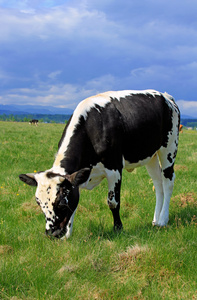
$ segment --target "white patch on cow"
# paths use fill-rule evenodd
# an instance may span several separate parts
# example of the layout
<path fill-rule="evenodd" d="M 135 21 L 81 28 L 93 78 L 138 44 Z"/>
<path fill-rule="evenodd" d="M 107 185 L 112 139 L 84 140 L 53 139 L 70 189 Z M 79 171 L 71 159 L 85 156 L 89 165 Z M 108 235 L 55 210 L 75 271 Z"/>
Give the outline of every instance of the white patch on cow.
<path fill-rule="evenodd" d="M 87 181 L 81 185 L 80 184 L 80 189 L 85 189 L 92 190 L 95 186 L 99 185 L 101 181 L 105 178 L 107 178 L 108 184 L 108 195 L 109 197 L 109 193 L 114 193 L 113 197 L 108 198 L 108 203 L 110 207 L 111 208 L 115 208 L 118 204 L 115 200 L 115 194 L 114 192 L 116 184 L 121 180 L 121 176 L 118 170 L 110 170 L 104 167 L 105 166 L 101 163 L 98 163 L 97 165 L 93 167 L 90 175 Z"/>
<path fill-rule="evenodd" d="M 165 92 L 166 93 L 162 93 L 162 94 L 167 101 L 166 101 L 169 106 L 174 109 L 175 109 L 176 113 L 177 111 L 177 106 L 175 102 L 174 103 L 174 98 L 169 94 Z"/>
<path fill-rule="evenodd" d="M 108 199 L 107 201 L 110 208 L 113 209 L 117 207 L 118 203 L 115 199 L 115 187 L 117 183 L 121 180 L 121 175 L 119 171 L 117 170 L 110 170 L 106 168 L 105 170 L 108 183 Z"/>
<path fill-rule="evenodd" d="M 153 181 L 153 184 L 155 188 L 156 196 L 156 203 L 153 221 L 153 225 L 156 225 L 159 221 L 159 219 L 163 204 L 164 193 L 163 188 L 162 177 L 161 173 L 161 169 L 159 161 L 158 156 L 156 153 L 148 163 L 147 162 L 146 168 L 149 174 Z"/>
<path fill-rule="evenodd" d="M 168 178 L 163 177 L 163 182 L 164 198 L 163 205 L 160 213 L 159 218 L 156 222 L 155 224 L 159 226 L 166 226 L 168 222 L 169 218 L 169 209 L 170 199 L 172 195 L 174 182 L 175 176 L 175 174 L 173 174 L 173 176 L 172 180 L 166 179 Z"/>
<path fill-rule="evenodd" d="M 127 170 L 128 172 L 132 172 L 135 168 L 139 167 L 144 166 L 149 162 L 154 155 L 154 153 L 152 157 L 147 157 L 146 159 L 140 160 L 139 161 L 135 163 L 131 163 L 123 158 L 123 168 Z"/>
<path fill-rule="evenodd" d="M 84 189 L 91 190 L 96 186 L 100 184 L 100 183 L 106 176 L 105 168 L 103 164 L 102 163 L 98 163 L 97 165 L 93 167 L 89 177 L 87 181 L 81 185 L 80 186 L 81 189 Z"/>
<path fill-rule="evenodd" d="M 154 96 L 158 95 L 159 97 L 161 94 L 161 93 L 155 90 L 147 89 L 149 90 L 130 90 L 116 91 L 112 91 L 106 92 L 100 95 L 108 97 L 109 99 L 112 98 L 114 99 L 115 98 L 118 100 L 122 99 L 120 98 L 125 98 L 126 96 L 133 95 L 142 94 L 146 95 L 150 94 L 150 95 Z"/>
<path fill-rule="evenodd" d="M 61 153 L 59 150 L 55 158 L 55 160 L 53 166 L 50 171 L 56 173 L 58 173 L 62 175 L 66 175 L 65 170 L 65 169 L 61 167 L 61 162 L 64 158 L 64 152 Z"/>

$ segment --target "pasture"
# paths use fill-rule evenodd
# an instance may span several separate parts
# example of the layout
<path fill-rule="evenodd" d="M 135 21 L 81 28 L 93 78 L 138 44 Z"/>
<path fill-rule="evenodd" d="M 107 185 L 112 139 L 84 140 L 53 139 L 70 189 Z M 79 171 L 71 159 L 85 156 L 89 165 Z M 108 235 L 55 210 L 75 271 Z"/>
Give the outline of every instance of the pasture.
<path fill-rule="evenodd" d="M 53 240 L 45 237 L 45 218 L 35 200 L 35 188 L 23 184 L 17 177 L 21 173 L 45 170 L 52 166 L 58 143 L 64 128 L 63 124 L 39 124 L 37 128 L 26 123 L 0 122 L 0 164 L 1 168 L 0 177 L 0 299 L 24 300 L 31 299 L 157 299 L 197 299 L 197 146 L 197 131 L 184 131 L 180 135 L 179 147 L 175 167 L 176 179 L 170 206 L 170 219 L 168 225 L 163 228 L 153 227 L 152 222 L 155 203 L 155 196 L 152 183 L 144 167 L 136 169 L 132 174 L 123 171 L 123 178 L 121 194 L 121 215 L 124 228 L 120 233 L 114 233 L 111 213 L 107 205 L 107 185 L 105 180 L 92 191 L 82 191 L 78 208 L 75 218 L 72 238 L 65 240 Z"/>

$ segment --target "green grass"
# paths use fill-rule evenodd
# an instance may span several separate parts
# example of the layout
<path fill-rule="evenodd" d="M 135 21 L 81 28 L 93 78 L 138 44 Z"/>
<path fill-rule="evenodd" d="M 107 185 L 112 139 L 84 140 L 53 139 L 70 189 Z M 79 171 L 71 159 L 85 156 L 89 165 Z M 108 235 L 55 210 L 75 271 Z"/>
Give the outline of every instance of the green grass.
<path fill-rule="evenodd" d="M 124 230 L 119 234 L 113 232 L 112 216 L 106 203 L 107 193 L 107 185 L 106 180 L 92 191 L 82 191 L 80 202 L 75 218 L 73 234 L 69 240 L 50 240 L 45 235 L 45 219 L 35 201 L 35 188 L 23 184 L 17 177 L 21 173 L 48 169 L 52 166 L 57 148 L 64 126 L 59 124 L 39 124 L 38 128 L 23 123 L 0 122 L 0 164 L 1 168 L 0 177 L 0 299 L 11 299 L 15 300 L 24 299 L 197 299 L 197 170 L 197 131 L 185 131 L 181 134 L 178 154 L 176 162 L 176 180 L 170 207 L 170 216 L 169 225 L 164 228 L 151 227 L 155 203 L 155 197 L 152 187 L 152 183 L 145 168 L 139 168 L 132 174 L 124 172 L 121 201 L 121 214 Z"/>

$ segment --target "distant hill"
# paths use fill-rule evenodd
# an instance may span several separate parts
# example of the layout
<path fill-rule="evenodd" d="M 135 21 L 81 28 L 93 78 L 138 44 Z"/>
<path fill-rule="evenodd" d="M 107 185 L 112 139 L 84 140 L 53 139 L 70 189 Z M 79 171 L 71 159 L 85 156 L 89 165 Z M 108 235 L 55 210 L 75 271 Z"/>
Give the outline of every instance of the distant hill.
<path fill-rule="evenodd" d="M 15 115 L 34 114 L 43 114 L 52 115 L 59 114 L 63 115 L 63 114 L 67 115 L 71 115 L 73 112 L 73 110 L 68 108 L 59 108 L 51 106 L 47 106 L 31 105 L 6 105 L 0 104 L 0 115 L 4 114 L 8 115 L 12 114 Z"/>
<path fill-rule="evenodd" d="M 197 118 L 192 117 L 187 115 L 181 115 L 181 124 L 185 126 L 186 127 L 188 127 L 197 128 Z"/>
<path fill-rule="evenodd" d="M 67 108 L 60 108 L 51 106 L 31 105 L 18 105 L 16 104 L 12 105 L 8 105 L 0 104 L 0 115 L 4 114 L 8 115 L 13 114 L 13 115 L 28 114 L 48 114 L 53 115 L 57 114 L 66 115 L 72 115 L 72 114 L 74 110 Z M 184 119 L 197 119 L 197 116 L 196 118 L 186 115 L 182 114 L 184 115 L 181 115 L 181 120 Z"/>
<path fill-rule="evenodd" d="M 184 115 L 181 114 L 181 119 L 197 119 L 197 116 L 196 118 L 191 116 L 186 115 L 182 114 Z"/>
<path fill-rule="evenodd" d="M 49 122 L 63 123 L 69 119 L 73 112 L 73 110 L 66 108 L 59 108 L 51 106 L 28 105 L 6 105 L 0 104 L 0 120 L 3 121 L 22 121 L 26 122 L 31 119 L 35 119 L 42 120 L 42 122 L 44 122 L 51 123 Z M 181 115 L 181 124 L 187 127 L 197 127 L 197 118 L 192 117 L 187 115 Z"/>

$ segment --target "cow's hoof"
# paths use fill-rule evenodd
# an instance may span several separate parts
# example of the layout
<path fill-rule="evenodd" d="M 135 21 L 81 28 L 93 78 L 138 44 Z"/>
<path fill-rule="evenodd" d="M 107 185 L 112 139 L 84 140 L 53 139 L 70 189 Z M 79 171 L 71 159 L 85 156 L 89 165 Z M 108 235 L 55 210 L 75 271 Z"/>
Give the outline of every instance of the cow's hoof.
<path fill-rule="evenodd" d="M 156 220 L 152 221 L 152 225 L 155 226 L 157 226 L 158 225 L 156 221 L 154 221 Z"/>
<path fill-rule="evenodd" d="M 157 222 L 153 221 L 152 224 L 154 226 L 163 227 L 167 226 L 167 223 L 169 222 Z"/>
<path fill-rule="evenodd" d="M 123 225 L 121 224 L 117 224 L 115 225 L 114 226 L 114 231 L 117 232 L 121 232 L 119 231 L 123 230 Z"/>

